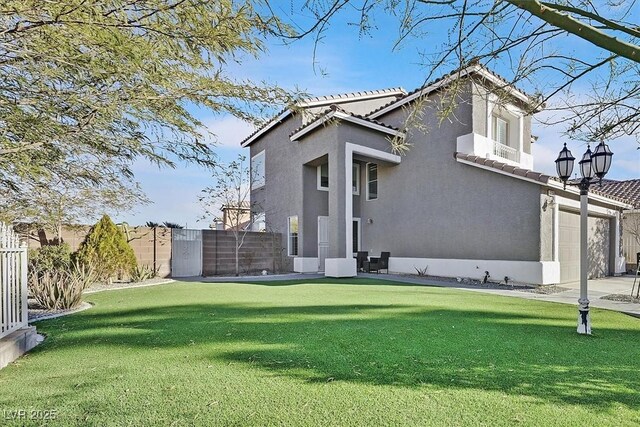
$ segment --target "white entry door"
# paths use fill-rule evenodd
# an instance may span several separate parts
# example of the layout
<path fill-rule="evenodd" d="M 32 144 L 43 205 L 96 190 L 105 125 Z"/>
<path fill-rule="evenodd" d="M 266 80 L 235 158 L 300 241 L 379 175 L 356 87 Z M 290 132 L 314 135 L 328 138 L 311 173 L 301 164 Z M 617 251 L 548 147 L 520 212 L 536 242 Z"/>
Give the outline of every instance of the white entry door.
<path fill-rule="evenodd" d="M 318 267 L 318 271 L 322 272 L 325 271 L 325 261 L 327 257 L 329 247 L 328 216 L 318 216 L 318 259 L 319 263 Z"/>

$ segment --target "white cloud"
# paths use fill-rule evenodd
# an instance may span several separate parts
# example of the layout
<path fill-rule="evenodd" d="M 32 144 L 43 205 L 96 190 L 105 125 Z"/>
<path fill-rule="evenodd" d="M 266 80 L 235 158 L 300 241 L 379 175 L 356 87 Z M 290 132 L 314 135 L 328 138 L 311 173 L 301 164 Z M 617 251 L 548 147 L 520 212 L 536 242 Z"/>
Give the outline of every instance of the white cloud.
<path fill-rule="evenodd" d="M 201 119 L 201 121 L 206 129 L 215 135 L 214 143 L 219 147 L 223 147 L 240 148 L 240 142 L 254 131 L 254 126 L 251 124 L 231 115 L 225 116 L 218 116 Z"/>

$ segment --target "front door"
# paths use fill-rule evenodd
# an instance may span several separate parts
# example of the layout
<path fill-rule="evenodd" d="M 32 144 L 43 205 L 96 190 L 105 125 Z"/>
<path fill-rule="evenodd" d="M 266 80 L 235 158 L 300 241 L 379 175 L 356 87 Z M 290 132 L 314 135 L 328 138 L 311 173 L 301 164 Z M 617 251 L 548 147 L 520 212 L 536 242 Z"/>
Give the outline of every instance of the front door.
<path fill-rule="evenodd" d="M 330 218 L 327 216 L 318 216 L 318 260 L 319 264 L 318 267 L 318 271 L 323 272 L 325 271 L 325 260 L 328 254 L 329 244 L 328 219 Z"/>

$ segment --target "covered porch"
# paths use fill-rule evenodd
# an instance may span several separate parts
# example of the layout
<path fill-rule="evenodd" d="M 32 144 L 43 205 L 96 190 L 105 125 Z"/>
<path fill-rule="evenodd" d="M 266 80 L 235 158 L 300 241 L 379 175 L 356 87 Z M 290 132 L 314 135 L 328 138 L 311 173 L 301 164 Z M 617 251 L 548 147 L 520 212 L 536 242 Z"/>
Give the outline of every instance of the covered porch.
<path fill-rule="evenodd" d="M 396 166 L 401 163 L 401 157 L 384 150 L 389 150 L 388 133 L 394 132 L 394 136 L 404 136 L 400 131 L 384 128 L 383 134 L 366 131 L 358 138 L 354 134 L 335 144 L 327 154 L 310 160 L 303 167 L 304 194 L 303 201 L 303 214 L 300 220 L 300 240 L 301 252 L 294 260 L 294 272 L 309 273 L 323 272 L 326 277 L 353 277 L 357 275 L 354 252 L 360 249 L 361 235 L 366 218 L 360 218 L 357 206 L 359 198 L 367 200 L 377 189 L 377 179 L 370 179 L 373 170 L 377 174 L 379 169 Z M 355 140 L 366 141 L 366 145 L 349 141 Z"/>

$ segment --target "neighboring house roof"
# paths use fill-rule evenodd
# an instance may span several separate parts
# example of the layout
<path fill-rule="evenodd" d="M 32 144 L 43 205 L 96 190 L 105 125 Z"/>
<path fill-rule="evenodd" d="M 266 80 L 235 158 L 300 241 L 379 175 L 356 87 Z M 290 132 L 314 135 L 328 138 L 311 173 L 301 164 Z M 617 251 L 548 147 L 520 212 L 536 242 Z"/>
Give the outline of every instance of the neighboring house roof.
<path fill-rule="evenodd" d="M 333 119 L 348 122 L 394 136 L 401 137 L 406 135 L 399 129 L 366 117 L 347 112 L 335 105 L 332 105 L 331 108 L 320 114 L 315 119 L 293 131 L 290 136 L 291 141 L 296 141 L 317 128 Z"/>
<path fill-rule="evenodd" d="M 541 173 L 509 165 L 501 162 L 463 153 L 456 152 L 453 157 L 460 162 L 505 175 L 535 183 L 541 185 L 545 185 L 553 188 L 566 190 L 566 191 L 579 194 L 579 190 L 574 186 L 566 186 L 557 178 Z M 589 191 L 593 195 L 597 196 L 596 198 L 602 201 L 624 208 L 629 208 L 632 204 L 629 199 L 609 194 L 603 191 L 596 186 L 592 186 Z"/>
<path fill-rule="evenodd" d="M 332 105 L 332 104 L 367 100 L 390 96 L 403 97 L 407 92 L 401 87 L 396 87 L 387 89 L 373 90 L 331 95 L 309 98 L 297 103 L 295 108 L 312 108 Z M 266 122 L 241 142 L 241 146 L 245 147 L 249 145 L 272 128 L 293 114 L 294 108 L 286 108 L 281 111 L 273 118 Z"/>
<path fill-rule="evenodd" d="M 449 85 L 452 82 L 460 78 L 470 75 L 476 75 L 507 91 L 512 96 L 527 104 L 531 105 L 535 105 L 535 99 L 516 87 L 505 78 L 491 71 L 482 65 L 478 64 L 474 64 L 463 68 L 455 70 L 411 92 L 399 99 L 377 109 L 367 114 L 367 117 L 374 119 L 405 105 L 412 101 L 426 96 Z"/>
<path fill-rule="evenodd" d="M 640 208 L 640 179 L 635 179 L 631 180 L 621 181 L 607 180 L 603 180 L 602 186 L 599 189 L 599 191 L 609 195 L 626 199 L 636 208 Z"/>
<path fill-rule="evenodd" d="M 250 209 L 251 207 L 251 202 L 249 201 L 243 201 L 239 203 L 237 202 L 222 205 L 222 210 L 229 209 Z"/>

